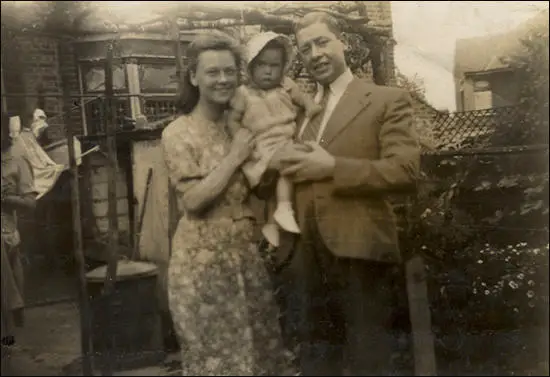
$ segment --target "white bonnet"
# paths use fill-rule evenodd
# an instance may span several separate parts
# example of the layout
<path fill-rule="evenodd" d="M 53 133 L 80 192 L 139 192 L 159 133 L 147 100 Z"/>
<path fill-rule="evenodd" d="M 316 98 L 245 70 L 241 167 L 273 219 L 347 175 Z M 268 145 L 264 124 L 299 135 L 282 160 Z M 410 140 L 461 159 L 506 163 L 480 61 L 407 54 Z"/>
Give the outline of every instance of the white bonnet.
<path fill-rule="evenodd" d="M 251 38 L 246 45 L 247 55 L 247 67 L 249 68 L 250 63 L 252 62 L 269 42 L 273 40 L 277 40 L 281 41 L 286 50 L 287 59 L 284 70 L 286 72 L 289 68 L 293 60 L 294 56 L 294 50 L 291 41 L 287 36 L 270 31 L 266 32 L 263 32 L 256 35 Z"/>

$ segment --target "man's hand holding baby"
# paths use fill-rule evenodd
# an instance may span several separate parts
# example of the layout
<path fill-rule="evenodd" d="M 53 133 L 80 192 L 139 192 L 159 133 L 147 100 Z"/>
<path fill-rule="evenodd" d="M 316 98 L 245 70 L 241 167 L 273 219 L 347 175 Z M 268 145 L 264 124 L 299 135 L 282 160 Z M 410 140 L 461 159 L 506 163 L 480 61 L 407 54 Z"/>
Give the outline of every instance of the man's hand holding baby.
<path fill-rule="evenodd" d="M 333 178 L 335 166 L 335 158 L 317 143 L 313 142 L 308 142 L 305 144 L 295 144 L 294 148 L 287 154 L 281 157 L 280 161 L 282 168 L 281 174 L 287 177 L 296 183 L 307 181 L 319 181 Z"/>

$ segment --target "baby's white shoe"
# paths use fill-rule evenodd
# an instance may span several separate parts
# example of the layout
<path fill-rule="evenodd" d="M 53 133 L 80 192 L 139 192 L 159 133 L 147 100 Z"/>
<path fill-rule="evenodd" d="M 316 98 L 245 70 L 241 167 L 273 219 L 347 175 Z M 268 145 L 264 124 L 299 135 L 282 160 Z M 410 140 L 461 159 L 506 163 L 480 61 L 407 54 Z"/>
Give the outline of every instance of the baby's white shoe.
<path fill-rule="evenodd" d="M 294 212 L 290 204 L 291 203 L 280 203 L 274 213 L 273 216 L 274 219 L 280 227 L 286 231 L 293 233 L 299 234 L 301 232 L 294 216 Z"/>

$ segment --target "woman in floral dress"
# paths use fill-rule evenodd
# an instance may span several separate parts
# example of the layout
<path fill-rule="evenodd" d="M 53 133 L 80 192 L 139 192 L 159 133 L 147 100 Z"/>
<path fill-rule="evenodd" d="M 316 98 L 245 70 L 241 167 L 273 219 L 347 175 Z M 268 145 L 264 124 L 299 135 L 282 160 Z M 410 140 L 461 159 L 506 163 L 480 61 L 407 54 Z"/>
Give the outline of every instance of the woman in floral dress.
<path fill-rule="evenodd" d="M 251 243 L 256 220 L 248 204 L 250 192 L 239 168 L 252 151 L 252 136 L 245 130 L 240 131 L 231 139 L 227 131 L 225 110 L 238 84 L 241 58 L 238 47 L 233 40 L 223 34 L 209 33 L 195 37 L 187 52 L 188 65 L 179 105 L 182 115 L 163 130 L 162 141 L 164 156 L 172 187 L 176 193 L 180 218 L 173 240 L 168 279 L 168 289 L 170 309 L 182 352 L 183 375 L 287 375 L 292 372 L 290 354 L 284 349 L 278 316 L 278 309 L 274 301 L 270 279 L 261 256 Z"/>

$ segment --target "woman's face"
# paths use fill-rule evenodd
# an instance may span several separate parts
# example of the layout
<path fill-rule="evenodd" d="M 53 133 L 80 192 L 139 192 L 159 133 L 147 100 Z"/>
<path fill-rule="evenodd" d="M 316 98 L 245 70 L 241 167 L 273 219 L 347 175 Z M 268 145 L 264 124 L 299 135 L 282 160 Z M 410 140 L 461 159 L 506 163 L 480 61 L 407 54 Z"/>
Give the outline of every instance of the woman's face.
<path fill-rule="evenodd" d="M 211 103 L 223 105 L 228 103 L 234 94 L 238 84 L 238 68 L 233 53 L 228 50 L 208 50 L 199 54 L 197 63 L 197 67 L 194 73 L 191 73 L 191 83 L 199 89 L 201 98 Z"/>

